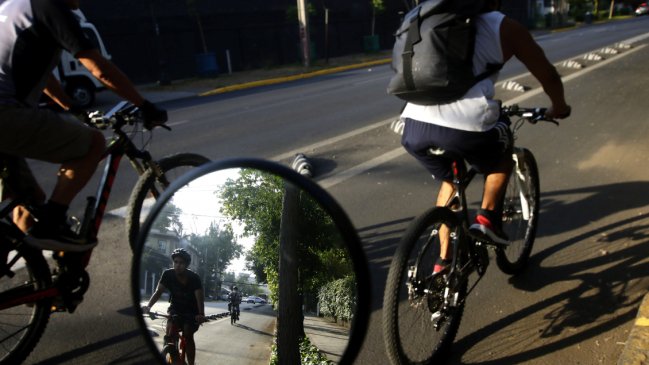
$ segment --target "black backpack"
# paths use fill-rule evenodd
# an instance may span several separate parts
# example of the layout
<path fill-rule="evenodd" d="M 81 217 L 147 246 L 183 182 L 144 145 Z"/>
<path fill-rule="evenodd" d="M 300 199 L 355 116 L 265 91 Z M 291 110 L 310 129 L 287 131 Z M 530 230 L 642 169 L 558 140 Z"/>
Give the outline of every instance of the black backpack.
<path fill-rule="evenodd" d="M 473 74 L 473 59 L 476 29 L 474 19 L 483 8 L 484 0 L 426 0 L 406 14 L 400 27 L 397 31 L 392 57 L 392 68 L 396 73 L 391 79 L 387 89 L 388 93 L 415 104 L 428 105 L 445 104 L 459 99 L 473 86 L 479 81 L 498 71 L 503 65 L 489 65 L 488 71 L 477 76 Z"/>

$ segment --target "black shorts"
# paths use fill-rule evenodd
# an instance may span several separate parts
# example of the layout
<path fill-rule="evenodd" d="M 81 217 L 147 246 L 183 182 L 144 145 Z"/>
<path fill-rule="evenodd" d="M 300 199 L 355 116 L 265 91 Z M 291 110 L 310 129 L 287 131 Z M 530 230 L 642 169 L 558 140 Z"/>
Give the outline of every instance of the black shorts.
<path fill-rule="evenodd" d="M 199 327 L 199 323 L 198 325 L 195 318 L 197 314 L 189 313 L 177 313 L 173 309 L 167 313 L 173 316 L 173 323 L 178 329 L 183 330 L 189 329 L 193 333 L 197 331 Z"/>
<path fill-rule="evenodd" d="M 402 140 L 402 145 L 412 155 L 432 174 L 433 178 L 450 181 L 453 177 L 452 168 L 453 156 L 461 157 L 481 174 L 490 173 L 505 155 L 512 155 L 512 138 L 508 120 L 498 121 L 494 127 L 488 131 L 482 132 L 471 132 L 449 128 L 406 118 Z"/>

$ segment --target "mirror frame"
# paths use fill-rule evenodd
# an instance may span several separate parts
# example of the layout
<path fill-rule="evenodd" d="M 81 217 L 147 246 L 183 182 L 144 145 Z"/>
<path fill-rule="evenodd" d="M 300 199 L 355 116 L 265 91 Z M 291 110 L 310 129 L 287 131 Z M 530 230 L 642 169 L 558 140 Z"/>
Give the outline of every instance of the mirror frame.
<path fill-rule="evenodd" d="M 142 255 L 147 234 L 162 208 L 178 190 L 193 180 L 216 171 L 234 168 L 247 168 L 256 169 L 283 177 L 297 187 L 307 192 L 322 205 L 323 209 L 331 215 L 348 249 L 356 276 L 357 306 L 350 330 L 349 342 L 338 364 L 352 364 L 359 352 L 366 335 L 371 307 L 371 283 L 367 260 L 357 232 L 346 213 L 330 194 L 316 183 L 284 165 L 266 160 L 253 158 L 235 158 L 211 162 L 191 170 L 174 181 L 161 195 L 152 208 L 140 231 L 133 256 L 131 279 L 132 298 L 135 308 L 135 314 L 139 329 L 144 337 L 149 349 L 158 360 L 160 364 L 164 362 L 154 341 L 147 329 L 140 303 L 141 299 L 139 284 L 140 259 Z"/>

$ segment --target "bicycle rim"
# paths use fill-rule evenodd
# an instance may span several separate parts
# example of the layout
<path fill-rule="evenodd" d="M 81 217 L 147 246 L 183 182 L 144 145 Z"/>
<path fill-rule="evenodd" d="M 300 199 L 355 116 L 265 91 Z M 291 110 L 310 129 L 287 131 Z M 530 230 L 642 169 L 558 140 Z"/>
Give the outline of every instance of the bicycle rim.
<path fill-rule="evenodd" d="M 194 168 L 210 161 L 209 159 L 200 155 L 188 153 L 183 153 L 164 158 L 157 162 L 164 173 L 162 177 L 158 178 L 154 175 L 152 170 L 148 169 L 138 180 L 129 199 L 126 221 L 126 228 L 129 242 L 133 250 L 140 230 L 140 223 L 146 219 L 148 209 L 145 206 L 145 200 L 150 197 L 155 199 L 176 179 Z"/>
<path fill-rule="evenodd" d="M 383 330 L 388 354 L 393 364 L 427 364 L 439 359 L 450 349 L 460 324 L 467 288 L 466 283 L 448 285 L 446 274 L 432 276 L 434 262 L 439 254 L 440 230 L 442 223 L 446 223 L 453 241 L 459 239 L 460 227 L 453 213 L 444 208 L 436 208 L 428 212 L 412 223 L 400 243 L 390 267 L 384 298 L 384 309 Z"/>
<path fill-rule="evenodd" d="M 533 156 L 527 149 L 521 149 L 514 155 L 518 161 L 514 170 L 509 180 L 503 206 L 503 229 L 510 241 L 510 245 L 505 248 L 497 248 L 497 264 L 502 271 L 508 274 L 517 274 L 523 270 L 531 253 L 536 233 L 538 222 L 540 199 L 539 179 L 537 166 Z"/>
<path fill-rule="evenodd" d="M 52 301 L 50 297 L 27 305 L 19 305 L 0 310 L 0 364 L 19 364 L 26 358 L 36 345 L 45 329 L 50 316 Z M 51 278 L 48 266 L 40 251 L 23 248 L 17 251 L 10 251 L 6 261 L 3 254 L 1 265 L 17 259 L 9 269 L 15 274 L 12 278 L 5 276 L 0 277 L 0 303 L 4 303 L 9 299 L 15 298 L 19 295 L 25 295 L 50 286 Z"/>

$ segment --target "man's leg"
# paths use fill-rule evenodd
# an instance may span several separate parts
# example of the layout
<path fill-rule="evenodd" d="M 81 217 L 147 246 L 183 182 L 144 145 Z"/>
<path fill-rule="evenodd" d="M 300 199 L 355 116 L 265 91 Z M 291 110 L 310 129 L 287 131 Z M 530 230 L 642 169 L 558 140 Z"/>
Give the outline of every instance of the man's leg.
<path fill-rule="evenodd" d="M 447 181 L 442 181 L 438 195 L 437 199 L 436 206 L 441 207 L 445 206 L 449 203 L 455 192 L 454 187 L 452 183 Z M 440 259 L 447 260 L 451 259 L 449 251 L 450 231 L 446 225 L 442 225 L 439 232 L 440 244 Z"/>
<path fill-rule="evenodd" d="M 98 131 L 93 131 L 90 147 L 86 155 L 77 159 L 63 163 L 60 168 L 58 174 L 58 179 L 51 196 L 50 201 L 57 204 L 68 206 L 76 196 L 87 183 L 93 175 L 105 149 L 105 141 L 103 135 Z"/>
<path fill-rule="evenodd" d="M 477 236 L 497 243 L 508 244 L 508 239 L 506 235 L 502 230 L 502 219 L 503 199 L 514 163 L 509 154 L 505 154 L 494 170 L 485 176 L 485 181 L 482 204 L 474 223 L 469 229 Z"/>
<path fill-rule="evenodd" d="M 485 176 L 485 182 L 483 194 L 483 198 L 481 208 L 487 210 L 501 213 L 503 200 L 509 177 L 513 168 L 514 163 L 512 159 L 509 155 L 506 155 L 498 164 L 494 170 Z"/>
<path fill-rule="evenodd" d="M 194 365 L 195 361 L 195 355 L 196 349 L 194 337 L 194 332 L 197 330 L 196 326 L 188 322 L 190 321 L 185 321 L 184 327 L 185 345 L 185 352 L 188 365 Z"/>

